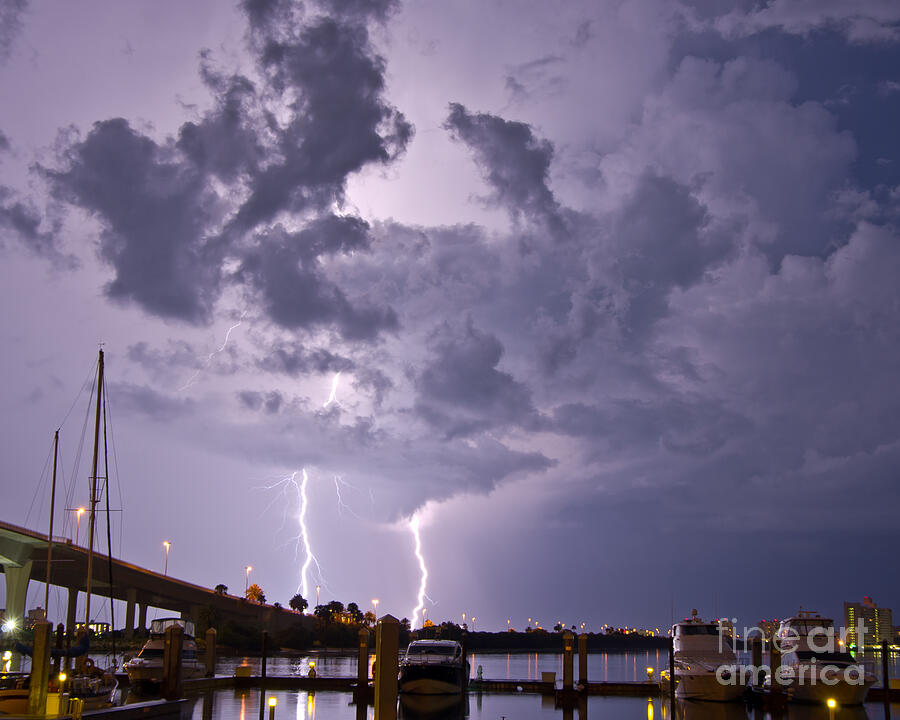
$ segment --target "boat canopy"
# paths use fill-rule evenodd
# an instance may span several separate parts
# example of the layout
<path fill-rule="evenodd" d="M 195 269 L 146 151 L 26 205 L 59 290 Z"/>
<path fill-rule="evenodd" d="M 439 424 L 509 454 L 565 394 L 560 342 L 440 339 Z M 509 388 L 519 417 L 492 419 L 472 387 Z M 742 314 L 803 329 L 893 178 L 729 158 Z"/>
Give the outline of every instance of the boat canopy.
<path fill-rule="evenodd" d="M 192 621 L 181 618 L 161 618 L 152 620 L 150 630 L 151 634 L 164 634 L 167 628 L 177 626 L 182 628 L 185 634 L 194 637 L 195 635 L 194 625 Z"/>

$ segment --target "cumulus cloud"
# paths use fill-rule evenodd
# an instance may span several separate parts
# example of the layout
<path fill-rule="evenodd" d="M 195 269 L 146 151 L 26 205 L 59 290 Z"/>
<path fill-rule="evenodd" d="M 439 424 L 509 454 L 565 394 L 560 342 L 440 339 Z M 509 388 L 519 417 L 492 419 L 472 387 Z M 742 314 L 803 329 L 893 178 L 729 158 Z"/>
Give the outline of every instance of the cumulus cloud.
<path fill-rule="evenodd" d="M 370 163 L 390 163 L 404 151 L 413 134 L 411 124 L 385 100 L 384 63 L 370 44 L 365 19 L 385 19 L 392 2 L 332 2 L 334 15 L 304 15 L 302 5 L 290 2 L 244 2 L 257 76 L 220 72 L 208 51 L 201 54 L 201 78 L 213 97 L 213 109 L 182 125 L 176 135 L 157 142 L 120 118 L 98 121 L 84 139 L 68 142 L 55 168 L 43 168 L 57 197 L 92 214 L 100 226 L 100 255 L 116 272 L 105 291 L 110 298 L 133 302 L 151 314 L 196 323 L 208 322 L 223 288 L 223 266 L 239 264 L 241 271 L 228 279 L 249 282 L 248 290 L 260 296 L 274 323 L 293 328 L 332 325 L 350 338 L 369 340 L 398 324 L 392 309 L 358 304 L 328 277 L 317 256 L 369 251 L 366 229 L 360 220 L 332 213 L 342 203 L 347 176 Z M 287 219 L 296 231 L 284 231 L 278 221 Z"/>
<path fill-rule="evenodd" d="M 743 35 L 761 32 L 771 28 L 787 33 L 806 36 L 817 30 L 836 29 L 843 33 L 850 41 L 855 43 L 894 42 L 900 39 L 900 8 L 890 0 L 861 0 L 851 3 L 834 0 L 771 0 L 751 7 L 738 7 L 716 18 L 714 22 L 715 27 L 727 35 Z"/>
<path fill-rule="evenodd" d="M 0 5 L 0 62 L 6 61 L 9 57 L 14 42 L 22 27 L 22 17 L 28 5 L 27 0 L 9 0 Z"/>
<path fill-rule="evenodd" d="M 495 194 L 493 199 L 513 215 L 546 225 L 555 232 L 562 232 L 563 226 L 559 206 L 548 184 L 549 169 L 553 154 L 552 144 L 546 140 L 538 139 L 527 124 L 508 120 L 486 113 L 471 113 L 460 103 L 451 103 L 445 126 L 454 136 L 470 148 Z"/>
<path fill-rule="evenodd" d="M 466 435 L 501 425 L 522 424 L 534 427 L 539 423 L 528 389 L 511 375 L 497 368 L 503 353 L 503 347 L 496 337 L 479 332 L 470 319 L 460 328 L 445 323 L 433 333 L 429 342 L 432 358 L 417 378 L 416 385 L 418 392 L 417 411 L 432 424 L 443 430 L 448 437 Z"/>

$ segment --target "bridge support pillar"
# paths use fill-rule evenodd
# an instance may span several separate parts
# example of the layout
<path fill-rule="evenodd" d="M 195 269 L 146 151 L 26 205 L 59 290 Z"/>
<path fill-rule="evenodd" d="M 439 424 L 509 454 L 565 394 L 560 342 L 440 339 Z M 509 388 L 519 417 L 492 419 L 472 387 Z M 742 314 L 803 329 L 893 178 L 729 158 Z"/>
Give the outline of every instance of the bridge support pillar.
<path fill-rule="evenodd" d="M 66 618 L 66 631 L 70 637 L 74 637 L 76 620 L 77 604 L 79 589 L 70 587 L 68 590 L 67 609 Z"/>
<path fill-rule="evenodd" d="M 126 594 L 125 632 L 125 638 L 131 640 L 134 635 L 134 630 L 135 608 L 137 593 L 135 589 L 129 588 Z"/>
<path fill-rule="evenodd" d="M 6 617 L 15 618 L 19 628 L 23 627 L 25 615 L 27 592 L 32 565 L 32 561 L 26 561 L 19 567 L 5 566 L 6 602 Z M 10 666 L 11 671 L 18 672 L 21 667 L 21 656 L 17 653 L 13 653 Z"/>
<path fill-rule="evenodd" d="M 146 630 L 147 603 L 142 603 L 139 607 L 139 612 L 138 627 L 142 633 Z"/>

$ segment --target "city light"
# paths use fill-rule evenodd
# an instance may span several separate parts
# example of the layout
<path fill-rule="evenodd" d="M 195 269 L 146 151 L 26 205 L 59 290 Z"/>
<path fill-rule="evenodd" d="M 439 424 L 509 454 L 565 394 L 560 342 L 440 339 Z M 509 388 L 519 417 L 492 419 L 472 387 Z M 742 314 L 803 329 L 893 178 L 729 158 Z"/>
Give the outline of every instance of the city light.
<path fill-rule="evenodd" d="M 246 578 L 245 587 L 245 594 L 249 587 L 249 575 L 252 570 L 253 569 L 251 565 L 249 565 L 245 567 Z"/>
<path fill-rule="evenodd" d="M 380 602 L 378 598 L 373 598 L 371 602 L 372 602 L 373 606 L 373 613 L 375 616 L 377 622 L 377 606 L 379 602 Z"/>
<path fill-rule="evenodd" d="M 828 709 L 832 709 L 836 708 L 836 700 L 833 698 L 828 698 L 827 702 L 826 702 Z"/>
<path fill-rule="evenodd" d="M 163 541 L 163 545 L 165 549 L 165 556 L 164 575 L 167 576 L 167 567 L 168 561 L 169 551 L 171 544 L 169 541 Z"/>
<path fill-rule="evenodd" d="M 17 628 L 17 624 L 15 618 L 9 618 L 3 623 L 2 628 L 4 632 L 12 632 Z"/>

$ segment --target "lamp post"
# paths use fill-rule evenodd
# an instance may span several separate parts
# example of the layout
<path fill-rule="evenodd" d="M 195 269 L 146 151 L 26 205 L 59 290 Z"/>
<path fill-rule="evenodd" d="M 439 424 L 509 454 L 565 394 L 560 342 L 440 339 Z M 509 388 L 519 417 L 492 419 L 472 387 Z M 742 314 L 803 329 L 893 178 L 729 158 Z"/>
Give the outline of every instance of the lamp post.
<path fill-rule="evenodd" d="M 509 617 L 507 620 L 507 629 L 509 633 L 511 625 L 511 620 Z"/>
<path fill-rule="evenodd" d="M 80 507 L 75 510 L 76 514 L 76 530 L 75 543 L 76 547 L 79 543 L 80 535 L 80 519 L 82 515 L 86 512 L 86 508 Z"/>
<path fill-rule="evenodd" d="M 245 567 L 246 582 L 245 580 L 245 595 L 249 587 L 249 575 L 252 569 L 253 569 L 251 565 L 249 565 Z"/>
<path fill-rule="evenodd" d="M 164 575 L 167 576 L 167 567 L 168 561 L 169 551 L 171 544 L 169 541 L 163 541 L 163 545 L 165 548 L 165 556 Z"/>
<path fill-rule="evenodd" d="M 379 602 L 379 598 L 374 598 L 372 599 L 373 609 L 373 613 L 375 616 L 376 622 L 377 624 L 377 606 Z"/>
<path fill-rule="evenodd" d="M 316 585 L 316 606 L 320 605 L 319 604 L 319 601 L 320 585 Z"/>
<path fill-rule="evenodd" d="M 473 630 L 474 631 L 478 630 L 477 629 L 477 625 L 476 622 L 477 618 L 474 616 L 472 616 Z"/>

